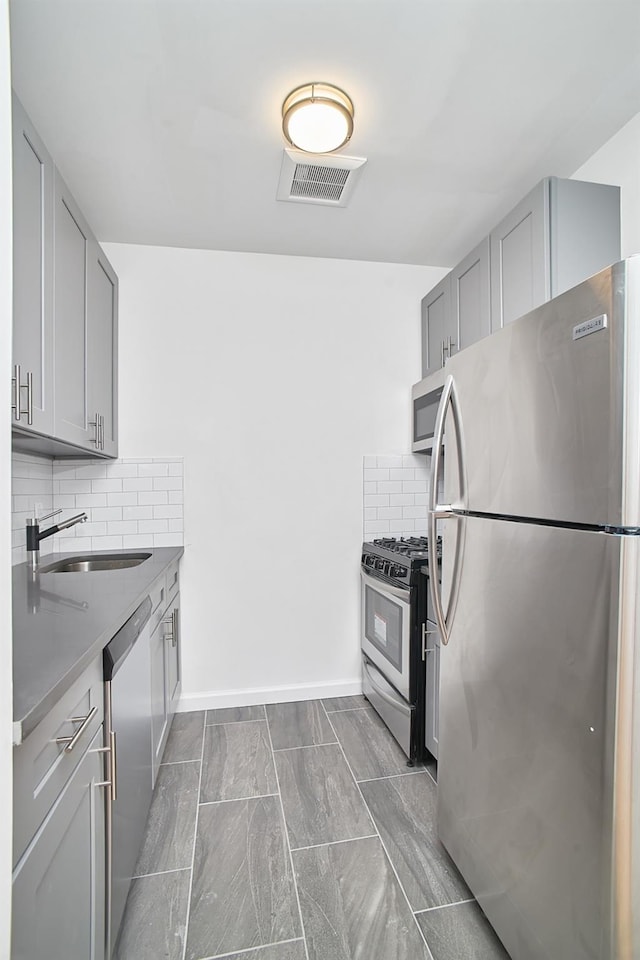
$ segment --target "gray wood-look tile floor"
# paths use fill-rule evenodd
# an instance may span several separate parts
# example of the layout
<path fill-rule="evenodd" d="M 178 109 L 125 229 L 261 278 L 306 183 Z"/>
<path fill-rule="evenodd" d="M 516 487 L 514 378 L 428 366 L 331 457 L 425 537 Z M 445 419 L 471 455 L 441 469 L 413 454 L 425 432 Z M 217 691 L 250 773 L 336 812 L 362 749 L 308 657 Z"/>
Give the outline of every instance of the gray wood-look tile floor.
<path fill-rule="evenodd" d="M 410 769 L 392 736 L 361 696 L 326 700 L 218 709 L 176 716 L 159 774 L 147 828 L 115 953 L 117 960 L 359 960 L 506 960 L 507 955 L 437 837 L 435 829 L 435 765 Z"/>

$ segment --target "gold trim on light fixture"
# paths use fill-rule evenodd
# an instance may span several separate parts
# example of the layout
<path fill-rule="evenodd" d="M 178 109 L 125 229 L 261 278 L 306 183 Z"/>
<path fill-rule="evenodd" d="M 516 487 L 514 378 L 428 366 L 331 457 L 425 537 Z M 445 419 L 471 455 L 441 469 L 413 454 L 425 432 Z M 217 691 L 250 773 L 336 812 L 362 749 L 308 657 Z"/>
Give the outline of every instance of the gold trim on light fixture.
<path fill-rule="evenodd" d="M 291 145 L 304 152 L 317 154 L 328 153 L 338 150 L 348 142 L 353 132 L 354 105 L 349 96 L 341 89 L 331 84 L 315 82 L 303 85 L 291 91 L 285 99 L 282 106 L 282 123 L 284 136 Z"/>

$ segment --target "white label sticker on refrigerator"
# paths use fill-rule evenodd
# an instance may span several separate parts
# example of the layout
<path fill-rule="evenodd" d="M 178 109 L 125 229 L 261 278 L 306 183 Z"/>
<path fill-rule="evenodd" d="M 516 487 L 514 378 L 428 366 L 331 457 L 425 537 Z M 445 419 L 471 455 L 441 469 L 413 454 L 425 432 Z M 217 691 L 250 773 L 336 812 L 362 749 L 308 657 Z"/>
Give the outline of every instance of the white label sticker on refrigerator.
<path fill-rule="evenodd" d="M 377 613 L 374 613 L 374 633 L 377 640 L 385 646 L 387 645 L 387 621 Z"/>
<path fill-rule="evenodd" d="M 573 341 L 579 339 L 603 329 L 607 328 L 607 315 L 605 314 L 586 321 L 573 327 Z"/>

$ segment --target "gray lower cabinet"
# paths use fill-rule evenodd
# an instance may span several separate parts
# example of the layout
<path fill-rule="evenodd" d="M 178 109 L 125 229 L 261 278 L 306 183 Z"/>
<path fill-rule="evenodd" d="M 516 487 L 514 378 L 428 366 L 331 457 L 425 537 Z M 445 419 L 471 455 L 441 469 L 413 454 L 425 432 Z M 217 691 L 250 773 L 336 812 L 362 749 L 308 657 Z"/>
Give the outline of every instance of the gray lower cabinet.
<path fill-rule="evenodd" d="M 425 714 L 425 745 L 437 760 L 438 754 L 439 732 L 439 698 L 440 676 L 440 641 L 439 632 L 434 622 L 427 620 L 426 667 Z"/>
<path fill-rule="evenodd" d="M 180 657 L 179 592 L 170 603 L 152 634 L 150 642 L 151 646 L 152 729 L 154 784 L 164 750 L 172 720 L 175 713 L 181 690 Z"/>
<path fill-rule="evenodd" d="M 13 284 L 14 317 L 13 324 L 12 423 L 17 428 L 49 434 L 53 431 L 53 220 L 54 164 L 19 102 L 14 98 L 12 124 L 13 148 L 13 216 L 14 220 L 13 243 L 14 261 Z"/>
<path fill-rule="evenodd" d="M 103 960 L 105 947 L 105 788 L 99 785 L 103 780 L 102 727 L 100 727 L 59 797 L 14 870 L 13 887 L 12 960 L 50 960 L 57 957 L 66 960 Z"/>

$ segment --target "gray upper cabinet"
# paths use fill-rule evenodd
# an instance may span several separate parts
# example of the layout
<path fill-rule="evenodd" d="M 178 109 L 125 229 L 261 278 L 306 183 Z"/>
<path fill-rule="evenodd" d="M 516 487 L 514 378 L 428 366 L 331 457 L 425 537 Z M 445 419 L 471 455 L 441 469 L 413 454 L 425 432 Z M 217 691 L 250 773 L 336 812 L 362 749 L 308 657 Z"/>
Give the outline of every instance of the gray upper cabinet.
<path fill-rule="evenodd" d="M 620 187 L 566 179 L 546 178 L 491 232 L 491 328 L 496 330 L 555 296 L 559 295 L 620 258 Z"/>
<path fill-rule="evenodd" d="M 99 786 L 104 779 L 102 753 L 98 752 L 102 744 L 101 726 L 55 804 L 14 871 L 13 888 L 12 960 L 49 960 L 54 957 L 69 960 L 105 960 L 105 820 L 104 787 Z"/>
<path fill-rule="evenodd" d="M 14 427 L 50 434 L 53 428 L 53 215 L 54 173 L 53 162 L 19 102 L 13 98 L 13 166 L 14 254 L 13 292 L 14 304 L 13 345 L 12 423 Z"/>
<path fill-rule="evenodd" d="M 89 453 L 101 456 L 117 457 L 117 343 L 118 279 L 74 199 L 14 95 L 13 105 L 14 247 L 14 363 L 12 401 L 12 423 L 18 439 L 22 430 L 30 431 L 29 450 L 50 454 Z"/>
<path fill-rule="evenodd" d="M 620 259 L 620 187 L 552 177 L 542 180 L 475 249 L 422 299 L 422 376 L 426 377 L 444 365 L 448 357 L 565 291 Z"/>
<path fill-rule="evenodd" d="M 91 434 L 91 441 L 101 453 L 116 457 L 118 449 L 117 357 L 118 337 L 118 278 L 98 243 L 94 239 L 89 246 L 88 277 L 88 345 L 87 378 L 89 422 L 96 425 Z"/>
<path fill-rule="evenodd" d="M 449 333 L 451 310 L 451 298 L 450 275 L 447 275 L 422 301 L 422 361 L 423 377 L 444 366 L 446 356 L 445 351 L 446 337 Z"/>
<path fill-rule="evenodd" d="M 81 446 L 89 446 L 91 430 L 88 413 L 87 380 L 88 339 L 87 296 L 88 257 L 91 240 L 91 232 L 72 196 L 58 174 L 56 178 L 55 201 L 55 301 L 55 345 L 54 349 L 55 391 L 55 433 L 57 438 Z"/>
<path fill-rule="evenodd" d="M 451 302 L 452 322 L 454 337 L 446 342 L 446 354 L 450 356 L 491 333 L 490 302 L 490 267 L 489 238 L 485 238 L 451 273 Z"/>

